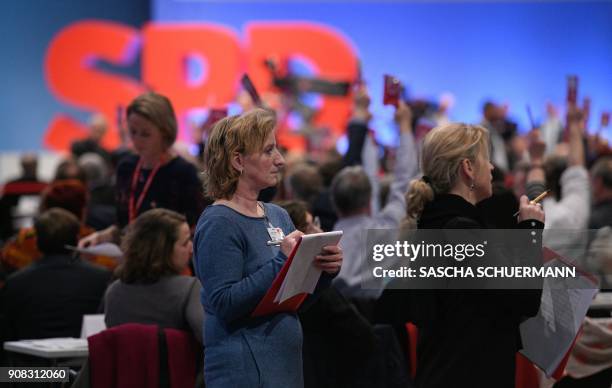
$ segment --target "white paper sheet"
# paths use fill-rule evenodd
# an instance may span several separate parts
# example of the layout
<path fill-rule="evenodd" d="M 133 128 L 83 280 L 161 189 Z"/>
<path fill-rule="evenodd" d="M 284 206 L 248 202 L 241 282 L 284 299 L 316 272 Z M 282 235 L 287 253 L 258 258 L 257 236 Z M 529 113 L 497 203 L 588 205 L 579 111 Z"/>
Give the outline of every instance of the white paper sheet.
<path fill-rule="evenodd" d="M 80 253 L 93 255 L 96 256 L 104 256 L 111 257 L 119 259 L 123 257 L 123 253 L 117 245 L 113 243 L 103 243 L 96 245 L 83 248 L 80 248 L 72 246 L 65 246 L 67 248 Z"/>
<path fill-rule="evenodd" d="M 527 320 L 520 325 L 520 329 L 523 346 L 522 353 L 550 377 L 556 370 L 562 360 L 569 350 L 585 317 L 594 296 L 598 291 L 596 286 L 586 276 L 582 276 L 577 279 L 572 280 L 570 284 L 562 284 L 567 281 L 563 279 L 547 278 L 544 282 L 541 305 L 538 315 Z M 545 265 L 564 265 L 554 260 Z"/>
<path fill-rule="evenodd" d="M 103 331 L 107 328 L 105 322 L 105 314 L 87 314 L 83 316 L 81 332 L 81 338 L 85 339 L 91 336 L 99 333 Z"/>
<path fill-rule="evenodd" d="M 323 247 L 331 245 L 337 245 L 342 236 L 342 231 L 331 232 L 303 235 L 299 246 L 292 261 L 289 269 L 274 300 L 277 303 L 281 303 L 294 296 L 301 293 L 312 293 L 321 275 L 322 271 L 314 266 L 314 257 L 320 253 Z"/>

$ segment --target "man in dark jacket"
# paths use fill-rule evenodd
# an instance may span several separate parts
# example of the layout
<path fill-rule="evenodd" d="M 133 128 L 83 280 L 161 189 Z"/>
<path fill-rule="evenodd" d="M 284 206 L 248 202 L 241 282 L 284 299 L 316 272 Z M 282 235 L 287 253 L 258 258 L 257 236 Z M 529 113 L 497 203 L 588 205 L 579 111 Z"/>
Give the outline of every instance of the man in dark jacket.
<path fill-rule="evenodd" d="M 5 287 L 0 292 L 0 314 L 4 314 L 6 325 L 5 340 L 59 337 L 79 337 L 83 315 L 96 313 L 110 277 L 110 272 L 72 257 L 66 249 L 66 245 L 76 245 L 79 228 L 79 222 L 75 216 L 63 209 L 52 208 L 42 213 L 35 223 L 35 228 L 37 235 L 37 246 L 43 254 L 42 259 L 8 277 Z"/>

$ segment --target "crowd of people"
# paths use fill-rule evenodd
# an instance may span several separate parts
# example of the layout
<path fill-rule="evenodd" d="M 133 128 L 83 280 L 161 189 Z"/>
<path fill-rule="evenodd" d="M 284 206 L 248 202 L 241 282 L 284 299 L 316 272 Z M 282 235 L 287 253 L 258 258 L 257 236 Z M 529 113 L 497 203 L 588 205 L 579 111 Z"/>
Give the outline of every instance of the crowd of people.
<path fill-rule="evenodd" d="M 23 176 L 4 184 L 0 204 L 0 328 L 0 341 L 58 337 L 79 337 L 83 314 L 103 313 L 108 328 L 135 322 L 186 331 L 203 348 L 204 361 L 198 365 L 206 387 L 278 386 L 297 387 L 386 386 L 390 387 L 515 386 L 515 355 L 521 348 L 519 323 L 538 313 L 542 290 L 515 292 L 472 290 L 434 290 L 419 292 L 365 288 L 368 230 L 469 229 L 521 229 L 549 233 L 551 248 L 562 250 L 569 242 L 555 240 L 554 230 L 599 230 L 583 242 L 577 232 L 575 244 L 584 244 L 584 269 L 600 275 L 602 290 L 612 286 L 612 152 L 599 135 L 590 135 L 584 110 L 570 104 L 565 121 L 550 107 L 548 121 L 521 134 L 502 106 L 487 101 L 480 124 L 449 123 L 445 112 L 433 112 L 441 124 L 424 131 L 409 105 L 400 100 L 394 113 L 399 145 L 395 152 L 382 154 L 370 127 L 370 101 L 366 89 L 355 90 L 353 115 L 347 124 L 348 151 L 343 155 L 331 148 L 314 159 L 281 148 L 276 141 L 277 115 L 272 109 L 254 108 L 223 118 L 201 134 L 201 159 L 184 157 L 175 149 L 177 122 L 170 99 L 151 91 L 139 96 L 126 108 L 126 132 L 131 144 L 129 149 L 107 150 L 99 144 L 107 128 L 104 116 L 95 115 L 90 122 L 91 136 L 75 142 L 50 183 L 38 180 L 35 154 L 22 156 Z M 324 246 L 312 261 L 323 273 L 315 291 L 298 311 L 251 316 L 302 235 L 335 230 L 344 231 L 340 245 Z M 32 226 L 21 227 L 15 214 L 20 198 L 36 196 L 41 204 Z M 75 253 L 74 247 L 86 248 L 110 241 L 121 247 L 123 258 Z M 418 340 L 408 340 L 404 325 L 410 321 L 419 328 Z M 412 348 L 416 348 L 416 371 L 408 369 Z M 529 201 L 548 189 L 551 193 L 539 204 Z M 598 372 L 603 380 L 612 379 L 610 366 Z"/>

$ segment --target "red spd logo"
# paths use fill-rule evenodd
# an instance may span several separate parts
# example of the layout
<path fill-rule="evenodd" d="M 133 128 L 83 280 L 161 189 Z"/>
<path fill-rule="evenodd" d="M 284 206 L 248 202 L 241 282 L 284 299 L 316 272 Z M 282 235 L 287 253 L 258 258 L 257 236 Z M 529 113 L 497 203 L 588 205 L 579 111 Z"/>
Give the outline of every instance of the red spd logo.
<path fill-rule="evenodd" d="M 209 103 L 209 108 L 223 106 L 233 101 L 241 75 L 248 72 L 256 87 L 263 94 L 272 91 L 272 78 L 263 61 L 271 56 L 281 59 L 297 56 L 304 57 L 316 66 L 317 76 L 335 80 L 355 80 L 358 71 L 356 55 L 349 41 L 337 31 L 323 25 L 301 22 L 255 22 L 247 25 L 242 41 L 232 29 L 211 23 L 193 24 L 148 24 L 141 31 L 115 22 L 88 20 L 75 23 L 63 29 L 51 41 L 45 57 L 45 76 L 51 92 L 62 102 L 83 110 L 100 112 L 108 118 L 109 128 L 102 144 L 111 149 L 119 145 L 117 124 L 117 106 L 127 106 L 131 100 L 149 88 L 169 97 L 173 103 L 179 123 L 183 123 L 189 111 Z M 75 138 L 85 137 L 87 130 L 84 125 L 64 114 L 57 114 L 48 126 L 44 141 L 46 147 L 57 150 L 66 150 Z M 340 135 L 349 116 L 351 104 L 350 97 L 322 96 L 323 104 L 317 118 L 318 124 L 330 127 L 335 135 Z M 100 60 L 119 66 L 129 66 L 141 53 L 141 80 L 102 71 L 95 66 Z M 194 56 L 201 58 L 207 67 L 203 78 L 197 82 L 188 79 L 185 69 L 186 59 Z M 290 148 L 302 148 L 301 138 L 287 133 L 279 133 L 279 143 Z M 181 125 L 179 139 L 190 139 L 185 125 Z"/>

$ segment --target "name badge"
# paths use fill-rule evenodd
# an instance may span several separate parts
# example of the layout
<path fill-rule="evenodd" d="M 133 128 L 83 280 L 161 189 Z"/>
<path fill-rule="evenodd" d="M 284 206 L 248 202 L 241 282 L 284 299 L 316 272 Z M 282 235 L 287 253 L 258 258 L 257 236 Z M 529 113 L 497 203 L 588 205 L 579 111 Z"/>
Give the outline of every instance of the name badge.
<path fill-rule="evenodd" d="M 275 227 L 268 227 L 267 230 L 270 237 L 271 241 L 278 241 L 282 240 L 285 236 L 281 228 Z"/>

